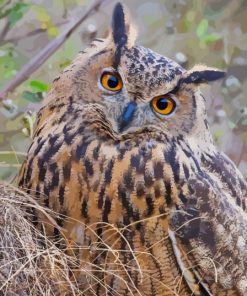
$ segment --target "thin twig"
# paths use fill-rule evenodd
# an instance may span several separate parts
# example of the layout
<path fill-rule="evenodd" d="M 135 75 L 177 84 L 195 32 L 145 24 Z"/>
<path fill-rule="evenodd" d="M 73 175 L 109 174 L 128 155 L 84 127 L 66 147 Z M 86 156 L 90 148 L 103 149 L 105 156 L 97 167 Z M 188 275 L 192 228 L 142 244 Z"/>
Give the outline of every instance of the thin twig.
<path fill-rule="evenodd" d="M 0 92 L 0 100 L 5 98 L 9 92 L 11 92 L 18 86 L 30 77 L 30 75 L 38 69 L 53 53 L 57 51 L 60 46 L 64 43 L 77 28 L 82 22 L 90 16 L 93 11 L 97 10 L 102 3 L 107 0 L 95 0 L 94 2 L 85 12 L 78 20 L 69 25 L 67 29 L 49 43 L 48 43 L 46 47 L 42 50 L 32 59 L 25 65 L 22 68 L 16 75 Z"/>
<path fill-rule="evenodd" d="M 23 152 L 9 151 L 0 151 L 0 155 L 7 155 L 5 154 L 9 155 L 13 155 L 12 154 L 23 156 L 27 156 L 27 153 Z"/>
<path fill-rule="evenodd" d="M 68 13 L 68 8 L 67 10 L 66 0 L 61 1 L 63 2 L 63 11 L 64 9 L 63 14 L 63 18 L 65 18 L 66 20 Z"/>
<path fill-rule="evenodd" d="M 46 29 L 39 28 L 32 31 L 28 32 L 25 34 L 19 34 L 19 35 L 14 37 L 4 38 L 5 39 L 0 41 L 0 45 L 3 45 L 10 42 L 15 43 L 19 42 L 19 41 L 29 37 L 37 35 L 43 33 L 47 32 L 47 29 Z M 56 26 L 57 27 L 58 27 L 67 23 L 69 22 L 67 21 L 62 21 L 64 22 L 60 22 L 54 25 Z"/>
<path fill-rule="evenodd" d="M 10 28 L 10 22 L 8 21 L 6 21 L 5 26 L 4 24 L 3 28 L 0 33 L 0 44 L 2 44 L 2 43 L 5 38 L 5 37 L 7 34 Z"/>

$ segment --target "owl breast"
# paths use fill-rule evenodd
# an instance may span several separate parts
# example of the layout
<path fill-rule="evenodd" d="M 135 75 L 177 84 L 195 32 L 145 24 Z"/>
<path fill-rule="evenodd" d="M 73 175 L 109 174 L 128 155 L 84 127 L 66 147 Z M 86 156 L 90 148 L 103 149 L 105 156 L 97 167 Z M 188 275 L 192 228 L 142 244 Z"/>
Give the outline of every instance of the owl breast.
<path fill-rule="evenodd" d="M 189 180 L 197 175 L 203 176 L 201 169 L 211 171 L 212 160 L 205 159 L 200 163 L 188 144 L 182 137 L 178 138 L 169 137 L 165 133 L 145 132 L 119 139 L 112 135 L 105 120 L 92 114 L 81 116 L 82 110 L 78 109 L 56 113 L 48 108 L 41 110 L 35 136 L 20 176 L 20 186 L 36 196 L 42 204 L 58 213 L 56 221 L 61 230 L 54 226 L 41 214 L 37 214 L 38 222 L 44 222 L 47 234 L 59 240 L 64 236 L 68 252 L 76 255 L 80 259 L 79 278 L 86 290 L 93 288 L 100 295 L 105 293 L 105 285 L 120 292 L 120 295 L 158 295 L 174 295 L 174 291 L 180 295 L 191 295 L 191 287 L 196 295 L 203 295 L 199 285 L 194 284 L 192 279 L 189 289 L 180 265 L 169 234 L 171 215 L 173 225 L 180 229 L 182 224 L 192 217 L 193 211 L 199 207 L 195 202 L 210 202 L 210 195 L 206 196 L 202 189 L 194 189 Z M 194 235 L 208 246 L 208 250 L 213 252 L 203 223 L 196 223 L 181 233 L 181 237 L 185 236 L 194 241 Z M 198 198 L 193 200 L 195 204 L 190 204 L 188 198 L 196 193 Z M 173 216 L 173 210 L 180 210 L 183 217 Z M 95 278 L 99 281 L 104 281 L 104 285 L 95 283 Z M 211 223 L 208 229 L 212 229 Z"/>
<path fill-rule="evenodd" d="M 68 117 L 64 123 L 61 119 L 65 117 L 56 115 L 56 122 L 60 120 L 59 126 L 41 120 L 22 174 L 20 185 L 39 198 L 44 205 L 63 215 L 56 221 L 62 229 L 62 235 L 80 247 L 79 254 L 83 268 L 87 265 L 91 266 L 92 275 L 96 265 L 98 271 L 104 268 L 105 272 L 98 275 L 121 291 L 120 287 L 133 291 L 135 287 L 141 290 L 143 295 L 173 295 L 173 291 L 181 279 L 181 274 L 172 250 L 172 246 L 168 236 L 168 227 L 167 216 L 172 205 L 178 197 L 177 190 L 175 183 L 182 175 L 188 174 L 178 162 L 176 158 L 176 144 L 164 145 L 168 139 L 160 134 L 155 141 L 153 133 L 144 134 L 122 141 L 115 140 L 105 135 L 100 137 L 92 132 L 88 132 L 85 121 L 78 124 Z M 41 215 L 38 220 L 45 222 L 47 233 L 52 236 L 59 236 L 56 228 L 50 226 L 45 217 Z M 188 295 L 187 286 L 182 279 L 182 283 L 179 287 L 184 295 Z M 118 277 L 113 276 L 111 269 L 117 270 Z M 130 295 L 125 291 L 122 295 Z"/>
<path fill-rule="evenodd" d="M 52 216 L 53 220 L 42 212 L 33 213 L 34 221 L 38 227 L 54 240 L 56 244 L 75 259 L 69 275 L 78 284 L 82 295 L 154 296 L 177 295 L 240 295 L 246 295 L 247 280 L 243 276 L 247 274 L 246 257 L 246 237 L 247 219 L 245 215 L 247 184 L 234 164 L 215 148 L 206 119 L 206 111 L 204 99 L 198 88 L 200 84 L 216 80 L 225 76 L 223 71 L 201 65 L 185 70 L 175 62 L 148 49 L 135 45 L 131 27 L 126 18 L 123 7 L 119 2 L 114 9 L 111 33 L 106 40 L 97 39 L 85 50 L 55 80 L 39 114 L 32 144 L 19 175 L 19 186 L 36 197 Z"/>

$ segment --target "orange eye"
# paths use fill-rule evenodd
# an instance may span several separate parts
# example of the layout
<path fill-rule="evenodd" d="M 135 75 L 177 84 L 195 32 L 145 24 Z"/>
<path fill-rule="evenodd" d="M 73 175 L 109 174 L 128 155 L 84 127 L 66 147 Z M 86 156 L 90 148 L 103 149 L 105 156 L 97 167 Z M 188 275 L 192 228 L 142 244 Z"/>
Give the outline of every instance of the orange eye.
<path fill-rule="evenodd" d="M 104 88 L 111 91 L 118 91 L 122 89 L 123 85 L 123 83 L 120 76 L 116 73 L 114 73 L 106 72 L 102 74 L 101 79 L 101 83 Z"/>
<path fill-rule="evenodd" d="M 176 108 L 176 104 L 175 100 L 168 96 L 162 95 L 164 96 L 159 96 L 154 98 L 151 102 L 151 105 L 154 110 L 158 113 L 162 115 L 168 115 L 172 114 L 175 110 Z"/>

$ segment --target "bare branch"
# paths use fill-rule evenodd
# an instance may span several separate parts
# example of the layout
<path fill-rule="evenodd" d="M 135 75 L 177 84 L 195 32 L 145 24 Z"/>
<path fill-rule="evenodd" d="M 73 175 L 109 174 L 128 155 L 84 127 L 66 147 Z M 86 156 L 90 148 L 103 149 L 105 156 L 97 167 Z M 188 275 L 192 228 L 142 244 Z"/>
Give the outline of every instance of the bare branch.
<path fill-rule="evenodd" d="M 3 45 L 10 42 L 13 43 L 17 43 L 19 41 L 32 36 L 36 36 L 35 35 L 47 32 L 48 29 L 46 29 L 38 28 L 34 30 L 26 33 L 27 34 L 19 34 L 18 36 L 12 37 L 8 37 L 1 41 L 1 38 L 0 41 L 0 45 Z M 55 26 L 58 27 L 63 25 L 69 22 L 67 21 L 61 21 L 63 22 L 56 23 Z"/>
<path fill-rule="evenodd" d="M 66 20 L 68 13 L 68 12 L 66 4 L 66 0 L 61 1 L 63 2 L 63 11 L 64 9 L 63 14 L 63 18 L 65 18 Z"/>
<path fill-rule="evenodd" d="M 10 28 L 10 24 L 9 21 L 6 21 L 5 25 L 3 27 L 2 31 L 0 33 L 0 44 L 1 44 L 8 32 Z"/>
<path fill-rule="evenodd" d="M 30 75 L 38 69 L 53 53 L 57 51 L 60 46 L 64 43 L 83 21 L 91 15 L 93 11 L 97 10 L 102 3 L 107 0 L 95 0 L 94 2 L 85 12 L 78 20 L 70 24 L 67 29 L 63 32 L 57 37 L 47 44 L 48 45 L 44 48 L 25 65 L 21 69 L 16 75 L 0 92 L 0 99 L 4 99 L 8 93 L 12 91 L 18 86 L 30 77 Z"/>

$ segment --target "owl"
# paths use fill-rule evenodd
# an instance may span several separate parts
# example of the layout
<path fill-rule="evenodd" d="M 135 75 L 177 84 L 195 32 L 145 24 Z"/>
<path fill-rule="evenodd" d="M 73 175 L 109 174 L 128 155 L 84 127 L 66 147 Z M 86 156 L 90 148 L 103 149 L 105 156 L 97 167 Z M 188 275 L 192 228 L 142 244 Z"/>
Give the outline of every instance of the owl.
<path fill-rule="evenodd" d="M 143 47 L 135 45 L 135 30 L 129 20 L 125 8 L 118 2 L 113 12 L 111 32 L 106 39 L 95 39 L 54 81 L 50 91 L 38 115 L 34 137 L 19 175 L 19 186 L 39 200 L 40 204 L 58 213 L 55 226 L 39 213 L 34 213 L 34 222 L 38 228 L 42 224 L 46 234 L 58 242 L 64 241 L 64 251 L 74 255 L 78 260 L 80 268 L 74 272 L 73 277 L 81 287 L 82 295 L 137 295 L 141 296 L 188 295 L 247 295 L 247 222 L 246 209 L 247 187 L 245 180 L 232 161 L 215 147 L 208 125 L 205 107 L 205 100 L 200 90 L 201 85 L 222 78 L 225 72 L 199 64 L 188 71 L 172 60 Z"/>

